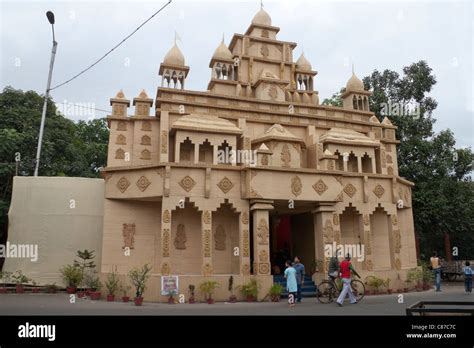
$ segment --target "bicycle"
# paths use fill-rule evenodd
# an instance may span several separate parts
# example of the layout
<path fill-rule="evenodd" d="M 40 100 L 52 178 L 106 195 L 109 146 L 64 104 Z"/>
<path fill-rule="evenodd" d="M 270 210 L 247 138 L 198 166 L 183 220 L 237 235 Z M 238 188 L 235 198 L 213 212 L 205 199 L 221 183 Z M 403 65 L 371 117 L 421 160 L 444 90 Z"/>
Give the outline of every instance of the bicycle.
<path fill-rule="evenodd" d="M 339 284 L 335 281 L 336 277 L 329 276 L 329 280 L 324 280 L 319 283 L 317 289 L 317 298 L 320 302 L 324 304 L 333 302 L 339 295 L 342 290 L 343 285 L 342 282 Z M 352 291 L 358 302 L 362 300 L 365 294 L 365 286 L 362 281 L 356 279 L 352 279 L 350 284 L 352 289 Z"/>

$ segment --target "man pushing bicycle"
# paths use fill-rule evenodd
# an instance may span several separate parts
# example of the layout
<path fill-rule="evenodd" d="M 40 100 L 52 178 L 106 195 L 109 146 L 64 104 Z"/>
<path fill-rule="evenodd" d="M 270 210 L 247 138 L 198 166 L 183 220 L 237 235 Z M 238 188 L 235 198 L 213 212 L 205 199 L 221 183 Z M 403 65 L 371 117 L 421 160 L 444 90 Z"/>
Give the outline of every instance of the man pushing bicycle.
<path fill-rule="evenodd" d="M 357 303 L 357 300 L 352 291 L 351 285 L 352 277 L 352 273 L 360 278 L 360 276 L 353 267 L 350 261 L 351 258 L 349 254 L 347 254 L 344 261 L 341 262 L 339 266 L 339 273 L 343 283 L 343 288 L 336 302 L 340 306 L 342 306 L 344 300 L 347 294 L 349 295 L 349 299 L 351 304 Z"/>

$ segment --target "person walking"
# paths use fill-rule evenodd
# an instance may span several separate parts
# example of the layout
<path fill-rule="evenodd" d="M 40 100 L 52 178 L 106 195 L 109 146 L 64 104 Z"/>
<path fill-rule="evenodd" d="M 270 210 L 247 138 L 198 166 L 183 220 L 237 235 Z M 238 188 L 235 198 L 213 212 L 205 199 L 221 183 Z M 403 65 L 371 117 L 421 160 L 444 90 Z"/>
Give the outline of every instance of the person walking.
<path fill-rule="evenodd" d="M 284 274 L 286 280 L 288 295 L 288 302 L 290 307 L 294 307 L 295 305 L 295 295 L 297 291 L 296 271 L 294 267 L 292 267 L 290 259 L 289 261 L 288 259 L 285 263 L 286 268 Z"/>
<path fill-rule="evenodd" d="M 432 270 L 434 274 L 435 282 L 435 288 L 437 292 L 441 292 L 441 269 L 440 260 L 438 256 L 436 250 L 435 252 L 434 250 L 433 255 L 430 259 L 430 265 Z"/>
<path fill-rule="evenodd" d="M 299 256 L 295 256 L 294 260 L 293 267 L 296 271 L 297 291 L 297 303 L 301 303 L 302 297 L 302 287 L 304 284 L 305 269 L 304 265 L 300 262 Z"/>
<path fill-rule="evenodd" d="M 465 293 L 472 293 L 472 283 L 473 271 L 470 266 L 470 261 L 466 261 L 465 263 L 465 267 L 463 267 L 463 271 L 465 280 Z"/>
<path fill-rule="evenodd" d="M 350 261 L 350 256 L 351 255 L 347 254 L 344 261 L 340 262 L 340 275 L 342 279 L 343 284 L 343 288 L 336 302 L 341 307 L 346 296 L 349 295 L 349 299 L 351 304 L 357 303 L 357 300 L 352 291 L 351 284 L 352 277 L 351 272 L 355 275 L 360 278 L 359 274 L 356 271 L 353 267 Z"/>

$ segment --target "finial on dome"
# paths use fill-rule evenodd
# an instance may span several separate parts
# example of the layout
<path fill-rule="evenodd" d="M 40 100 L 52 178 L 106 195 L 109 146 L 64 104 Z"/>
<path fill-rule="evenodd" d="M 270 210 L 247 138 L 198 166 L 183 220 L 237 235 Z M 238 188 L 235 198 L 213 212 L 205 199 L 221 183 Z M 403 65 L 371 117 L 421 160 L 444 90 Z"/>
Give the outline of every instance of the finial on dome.
<path fill-rule="evenodd" d="M 263 9 L 263 4 L 261 8 L 253 18 L 252 20 L 252 24 L 257 25 L 271 26 L 271 18 L 267 12 Z"/>
<path fill-rule="evenodd" d="M 297 69 L 305 71 L 312 71 L 312 66 L 310 62 L 308 61 L 304 55 L 304 52 L 302 52 L 300 56 L 296 62 L 296 65 Z"/>
<path fill-rule="evenodd" d="M 176 33 L 173 47 L 168 51 L 164 58 L 163 63 L 171 65 L 182 66 L 186 65 L 185 64 L 185 60 L 183 55 L 176 43 L 177 39 L 177 33 Z"/>
<path fill-rule="evenodd" d="M 364 91 L 364 85 L 362 81 L 355 75 L 354 68 L 354 64 L 352 64 L 352 75 L 348 81 L 347 80 L 346 89 L 348 91 Z"/>

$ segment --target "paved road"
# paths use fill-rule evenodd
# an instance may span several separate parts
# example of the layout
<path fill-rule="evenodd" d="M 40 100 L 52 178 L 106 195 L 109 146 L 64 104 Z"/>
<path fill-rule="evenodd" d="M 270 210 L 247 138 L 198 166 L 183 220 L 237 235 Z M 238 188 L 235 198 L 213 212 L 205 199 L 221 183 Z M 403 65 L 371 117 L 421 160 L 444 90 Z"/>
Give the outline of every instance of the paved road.
<path fill-rule="evenodd" d="M 88 299 L 77 299 L 75 304 L 69 303 L 69 296 L 65 294 L 0 294 L 0 315 L 296 315 L 405 315 L 405 308 L 418 301 L 425 300 L 460 301 L 474 301 L 474 294 L 465 294 L 462 285 L 458 284 L 444 284 L 443 291 L 438 293 L 431 290 L 423 292 L 413 292 L 404 294 L 404 303 L 398 303 L 398 294 L 370 296 L 366 297 L 358 304 L 352 305 L 347 302 L 340 308 L 335 303 L 329 304 L 321 304 L 314 298 L 303 299 L 303 303 L 293 308 L 289 308 L 286 302 L 274 303 L 267 302 L 257 303 L 218 303 L 210 305 L 204 303 L 194 304 L 177 304 L 173 305 L 158 303 L 144 303 L 142 307 L 137 307 L 130 303 L 98 301 L 92 301 Z"/>

